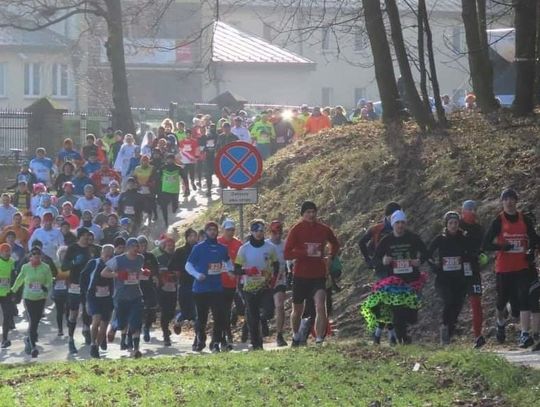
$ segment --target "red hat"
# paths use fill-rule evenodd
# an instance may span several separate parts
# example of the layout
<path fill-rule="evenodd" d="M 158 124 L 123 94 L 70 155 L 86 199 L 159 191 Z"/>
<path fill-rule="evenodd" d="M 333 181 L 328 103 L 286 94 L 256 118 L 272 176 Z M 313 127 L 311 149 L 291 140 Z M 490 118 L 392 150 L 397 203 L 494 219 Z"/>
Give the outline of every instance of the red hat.
<path fill-rule="evenodd" d="M 273 232 L 282 232 L 283 230 L 283 224 L 281 221 L 277 220 L 273 220 L 270 225 L 270 230 Z"/>
<path fill-rule="evenodd" d="M 11 252 L 11 246 L 7 243 L 2 243 L 4 244 L 0 244 L 0 252 Z"/>

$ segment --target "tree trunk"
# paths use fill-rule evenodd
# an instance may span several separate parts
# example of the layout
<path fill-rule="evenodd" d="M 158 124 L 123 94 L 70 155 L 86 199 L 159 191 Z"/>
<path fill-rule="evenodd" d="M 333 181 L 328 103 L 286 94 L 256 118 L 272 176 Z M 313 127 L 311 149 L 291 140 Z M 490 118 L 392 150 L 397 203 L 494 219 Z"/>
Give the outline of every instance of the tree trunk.
<path fill-rule="evenodd" d="M 515 12 L 515 39 L 516 85 L 515 98 L 512 105 L 512 109 L 516 115 L 526 115 L 533 112 L 534 104 L 534 83 L 535 77 L 536 41 L 536 0 L 515 0 L 514 4 Z"/>
<path fill-rule="evenodd" d="M 131 107 L 129 99 L 127 76 L 125 62 L 123 34 L 122 19 L 122 11 L 121 0 L 104 0 L 108 11 L 106 19 L 108 32 L 108 37 L 106 45 L 107 49 L 107 56 L 111 67 L 113 88 L 112 93 L 113 104 L 112 119 L 112 125 L 114 129 L 119 129 L 127 133 L 135 134 L 135 127 L 131 111 Z"/>
<path fill-rule="evenodd" d="M 493 70 L 489 55 L 487 39 L 485 16 L 485 0 L 477 0 L 478 4 L 478 9 L 476 2 L 472 0 L 462 0 L 462 17 L 464 24 L 468 53 L 469 65 L 470 73 L 477 104 L 480 109 L 483 113 L 490 113 L 498 109 L 498 105 L 493 90 Z"/>
<path fill-rule="evenodd" d="M 383 113 L 382 118 L 385 123 L 397 123 L 400 119 L 400 112 L 401 108 L 394 70 L 389 46 L 387 38 L 381 9 L 379 0 L 363 0 L 364 15 L 366 27 L 370 42 L 374 61 L 375 74 L 383 109 Z"/>
<path fill-rule="evenodd" d="M 447 127 L 448 124 L 444 109 L 442 104 L 438 79 L 436 68 L 433 46 L 433 38 L 428 17 L 425 0 L 419 0 L 419 14 L 421 8 L 424 21 L 424 29 L 426 34 L 428 58 L 430 69 L 430 75 L 438 121 L 441 127 Z"/>
<path fill-rule="evenodd" d="M 434 123 L 433 118 L 430 111 L 426 110 L 417 91 L 408 58 L 403 36 L 399 13 L 395 0 L 385 0 L 386 8 L 389 19 L 391 30 L 391 34 L 398 63 L 406 92 L 408 100 L 407 100 L 411 113 L 420 127 L 424 129 L 433 127 Z"/>
<path fill-rule="evenodd" d="M 536 60 L 535 83 L 535 92 L 536 104 L 540 104 L 540 0 L 537 3 L 536 13 L 537 17 L 536 22 L 536 53 L 537 57 Z"/>
<path fill-rule="evenodd" d="M 427 86 L 427 74 L 425 62 L 425 43 L 424 39 L 425 35 L 424 30 L 424 19 L 423 12 L 420 6 L 420 1 L 418 5 L 417 16 L 417 37 L 419 69 L 420 79 L 420 88 L 424 105 L 427 110 L 431 111 L 431 108 Z"/>

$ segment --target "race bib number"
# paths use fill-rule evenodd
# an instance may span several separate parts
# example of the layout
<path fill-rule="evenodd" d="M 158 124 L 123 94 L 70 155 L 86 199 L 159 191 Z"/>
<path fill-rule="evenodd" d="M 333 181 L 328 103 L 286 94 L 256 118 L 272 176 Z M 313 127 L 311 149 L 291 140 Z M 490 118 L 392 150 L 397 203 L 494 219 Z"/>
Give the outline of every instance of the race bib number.
<path fill-rule="evenodd" d="M 107 286 L 96 286 L 95 296 L 99 298 L 108 297 L 110 296 L 110 288 Z"/>
<path fill-rule="evenodd" d="M 109 184 L 111 180 L 110 177 L 102 177 L 101 182 L 102 185 L 107 185 Z"/>
<path fill-rule="evenodd" d="M 465 276 L 469 277 L 473 275 L 472 266 L 471 268 L 471 263 L 467 262 L 465 262 L 464 264 L 463 262 L 463 266 L 464 274 Z"/>
<path fill-rule="evenodd" d="M 210 263 L 208 266 L 208 275 L 216 275 L 221 274 L 222 268 L 222 263 Z"/>
<path fill-rule="evenodd" d="M 183 152 L 187 152 L 188 153 L 192 151 L 192 146 L 190 145 L 185 145 L 182 150 Z"/>
<path fill-rule="evenodd" d="M 215 147 L 215 141 L 213 140 L 207 140 L 206 145 L 207 148 L 211 148 Z"/>
<path fill-rule="evenodd" d="M 482 294 L 482 286 L 479 284 L 475 284 L 473 285 L 472 286 L 472 293 L 475 294 Z"/>
<path fill-rule="evenodd" d="M 65 280 L 56 280 L 55 282 L 54 289 L 60 291 L 68 290 L 67 289 L 67 285 Z"/>
<path fill-rule="evenodd" d="M 176 292 L 176 286 L 174 282 L 167 282 L 162 286 L 162 290 L 166 292 Z"/>
<path fill-rule="evenodd" d="M 410 260 L 394 260 L 392 264 L 393 272 L 395 274 L 408 274 L 413 272 L 413 268 L 411 264 Z"/>
<path fill-rule="evenodd" d="M 165 182 L 167 183 L 171 183 L 171 184 L 175 182 L 176 181 L 176 177 L 172 175 L 167 175 L 163 178 L 165 178 Z"/>
<path fill-rule="evenodd" d="M 0 279 L 0 287 L 5 288 L 9 288 L 10 286 L 10 279 Z"/>
<path fill-rule="evenodd" d="M 80 295 L 81 293 L 81 289 L 79 284 L 70 284 L 68 291 L 68 293 L 73 294 Z"/>
<path fill-rule="evenodd" d="M 312 257 L 321 257 L 322 255 L 321 247 L 321 243 L 306 243 L 307 256 Z"/>
<path fill-rule="evenodd" d="M 143 194 L 149 194 L 150 192 L 150 190 L 148 186 L 141 186 L 140 189 L 140 193 Z"/>
<path fill-rule="evenodd" d="M 508 240 L 508 243 L 512 245 L 514 247 L 508 252 L 511 253 L 524 253 L 525 251 L 525 245 L 523 240 L 517 239 L 510 239 L 512 240 Z"/>
<path fill-rule="evenodd" d="M 461 257 L 443 257 L 443 271 L 457 271 L 461 270 Z"/>
<path fill-rule="evenodd" d="M 28 288 L 30 292 L 35 293 L 40 293 L 43 291 L 42 288 L 42 284 L 37 282 L 32 282 L 28 284 Z"/>
<path fill-rule="evenodd" d="M 135 273 L 128 273 L 127 278 L 124 282 L 125 285 L 134 285 L 138 284 L 139 280 L 138 275 Z"/>
<path fill-rule="evenodd" d="M 124 212 L 125 214 L 129 215 L 133 215 L 135 214 L 135 210 L 133 206 L 126 206 Z"/>
<path fill-rule="evenodd" d="M 150 278 L 150 276 L 148 275 L 143 274 L 145 273 L 141 273 L 139 277 L 139 280 L 142 281 L 148 281 Z"/>
<path fill-rule="evenodd" d="M 283 137 L 277 137 L 276 141 L 278 144 L 282 144 L 285 143 L 285 138 Z"/>

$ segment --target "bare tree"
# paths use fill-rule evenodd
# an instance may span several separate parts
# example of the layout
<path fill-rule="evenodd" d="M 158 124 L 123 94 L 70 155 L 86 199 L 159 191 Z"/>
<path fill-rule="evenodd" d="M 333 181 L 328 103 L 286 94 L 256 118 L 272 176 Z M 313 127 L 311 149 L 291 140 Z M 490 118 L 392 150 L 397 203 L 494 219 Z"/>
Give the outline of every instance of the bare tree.
<path fill-rule="evenodd" d="M 430 111 L 426 109 L 417 91 L 411 69 L 403 36 L 399 12 L 397 5 L 395 0 L 385 0 L 386 8 L 391 29 L 391 34 L 395 52 L 407 97 L 407 104 L 413 116 L 421 128 L 432 128 L 434 125 L 434 121 Z"/>
<path fill-rule="evenodd" d="M 516 91 L 512 109 L 516 115 L 526 115 L 533 112 L 534 104 L 534 89 L 536 56 L 536 38 L 537 0 L 514 0 L 515 16 L 515 56 L 516 68 Z"/>
<path fill-rule="evenodd" d="M 399 95 L 394 72 L 392 59 L 388 42 L 382 13 L 379 0 L 363 0 L 364 15 L 366 27 L 371 45 L 373 56 L 376 79 L 380 95 L 383 108 L 383 121 L 387 123 L 394 123 L 399 121 L 401 108 L 399 99 Z"/>
<path fill-rule="evenodd" d="M 471 79 L 478 106 L 483 113 L 490 113 L 498 109 L 498 104 L 495 98 L 493 87 L 493 68 L 489 56 L 489 47 L 487 39 L 486 14 L 486 0 L 462 0 L 462 17 L 464 25 L 466 38 Z"/>
<path fill-rule="evenodd" d="M 124 37 L 123 26 L 128 16 L 136 16 L 144 10 L 151 9 L 156 16 L 160 17 L 174 0 L 140 0 L 132 2 L 126 6 L 127 12 L 123 11 L 121 0 L 0 0 L 0 28 L 7 27 L 29 31 L 37 31 L 57 24 L 75 16 L 84 16 L 89 24 L 93 24 L 97 20 L 105 23 L 107 33 L 106 52 L 112 75 L 112 99 L 113 103 L 112 116 L 113 127 L 129 132 L 136 132 L 132 116 L 128 88 L 124 50 Z"/>

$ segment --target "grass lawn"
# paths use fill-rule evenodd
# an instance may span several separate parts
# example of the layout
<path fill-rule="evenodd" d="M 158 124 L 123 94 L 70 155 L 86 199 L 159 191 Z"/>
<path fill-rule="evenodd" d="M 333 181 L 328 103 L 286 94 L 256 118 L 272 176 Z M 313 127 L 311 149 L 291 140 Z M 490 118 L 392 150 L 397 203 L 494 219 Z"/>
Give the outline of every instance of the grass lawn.
<path fill-rule="evenodd" d="M 540 399 L 540 371 L 513 366 L 493 355 L 455 348 L 443 350 L 428 347 L 378 348 L 356 342 L 328 345 L 323 348 L 307 348 L 295 350 L 133 360 L 74 362 L 27 365 L 0 365 L 0 406 L 7 406 L 170 406 L 185 405 L 208 406 L 269 406 L 294 405 L 317 406 L 440 406 L 468 405 L 483 406 L 534 406 Z"/>

